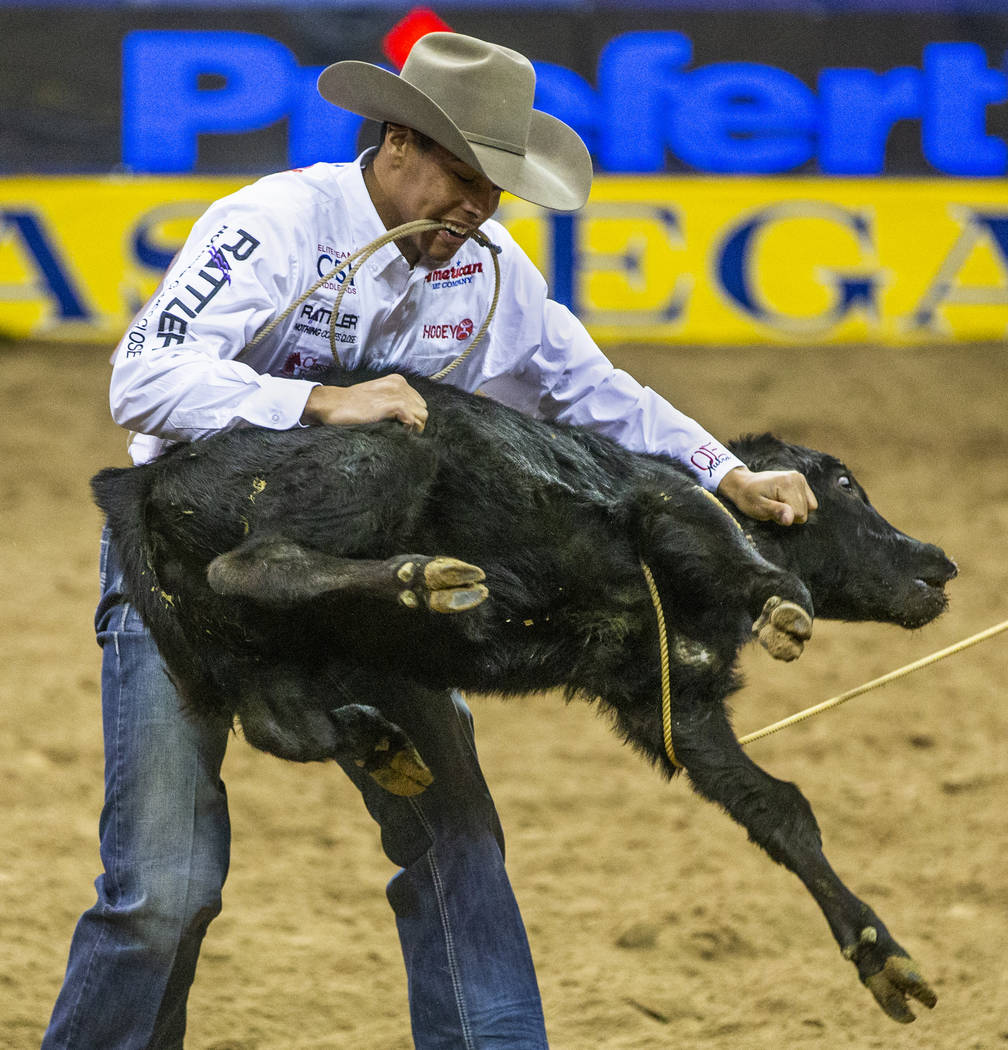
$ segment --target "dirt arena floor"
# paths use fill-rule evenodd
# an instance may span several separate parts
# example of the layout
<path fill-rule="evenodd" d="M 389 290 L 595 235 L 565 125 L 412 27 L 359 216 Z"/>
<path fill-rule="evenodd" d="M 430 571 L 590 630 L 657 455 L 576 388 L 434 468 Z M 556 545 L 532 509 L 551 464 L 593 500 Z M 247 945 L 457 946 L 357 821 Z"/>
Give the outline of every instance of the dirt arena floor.
<path fill-rule="evenodd" d="M 748 844 L 743 833 L 680 782 L 668 785 L 618 742 L 589 709 L 544 697 L 508 703 L 474 698 L 481 754 L 509 836 L 509 867 L 530 930 L 554 1050 L 995 1050 L 1008 1047 L 1008 724 L 1008 634 L 751 746 L 753 756 L 775 774 L 798 782 L 817 811 L 830 860 L 920 963 L 939 995 L 939 1006 L 906 1028 L 888 1021 L 841 957 L 818 911 L 795 878 Z M 40 345 L 0 347 L 0 534 L 2 538 L 0 669 L 0 1048 L 36 1048 L 60 982 L 75 917 L 93 902 L 102 772 L 97 650 L 91 630 L 99 517 L 89 498 L 88 479 L 103 465 L 125 462 L 125 439 L 106 416 L 107 349 Z M 888 519 L 912 534 L 942 544 L 961 566 L 946 617 L 920 631 L 820 622 L 802 660 L 785 667 L 755 649 L 744 657 L 749 687 L 735 701 L 738 733 L 756 729 L 1008 618 L 1008 346 L 940 349 L 614 350 L 612 357 L 722 436 L 764 428 L 844 457 Z M 225 764 L 234 828 L 233 858 L 223 914 L 210 929 L 190 1004 L 190 1050 L 407 1050 L 411 1046 L 398 944 L 382 890 L 391 873 L 370 820 L 338 768 L 288 766 L 234 741 Z"/>

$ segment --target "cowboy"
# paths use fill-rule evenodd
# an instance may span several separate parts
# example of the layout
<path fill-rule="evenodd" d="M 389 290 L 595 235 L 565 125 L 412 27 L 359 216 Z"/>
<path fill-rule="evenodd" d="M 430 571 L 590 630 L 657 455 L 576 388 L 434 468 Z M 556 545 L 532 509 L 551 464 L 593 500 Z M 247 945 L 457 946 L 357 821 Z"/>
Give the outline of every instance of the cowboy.
<path fill-rule="evenodd" d="M 382 142 L 353 161 L 270 175 L 209 207 L 117 349 L 111 383 L 112 417 L 130 431 L 133 461 L 148 462 L 169 445 L 245 424 L 275 429 L 384 420 L 423 429 L 427 408 L 402 372 L 432 374 L 448 369 L 444 380 L 542 416 L 594 427 L 633 449 L 670 453 L 694 469 L 701 484 L 730 498 L 749 515 L 803 522 L 816 501 L 801 475 L 788 472 L 751 473 L 708 432 L 610 363 L 571 313 L 548 298 L 545 281 L 504 228 L 492 219 L 503 190 L 547 208 L 572 212 L 586 203 L 593 173 L 588 152 L 572 128 L 533 108 L 534 75 L 530 62 L 512 50 L 460 35 L 436 32 L 419 40 L 398 76 L 370 64 L 345 60 L 323 70 L 317 85 L 324 99 L 383 124 Z M 65 978 L 42 1047 L 78 1050 L 182 1047 L 188 995 L 203 935 L 219 908 L 229 854 L 228 814 L 220 772 L 227 734 L 188 721 L 145 628 L 124 598 L 117 553 L 105 535 L 102 546 L 102 593 L 95 624 L 103 653 L 102 685 L 106 748 L 106 800 L 102 815 L 98 901 L 77 923 Z M 422 1050 L 489 1047 L 540 1050 L 548 1044 L 527 936 L 504 867 L 502 830 L 476 755 L 470 712 L 459 695 L 415 691 L 378 701 L 412 739 L 434 774 L 434 784 L 414 799 L 391 795 L 352 764 L 346 769 L 381 829 L 383 848 L 399 870 L 387 890 L 402 943 L 415 1045 Z M 444 223 L 385 243 L 352 277 L 332 267 L 402 224 L 421 218 Z M 320 386 L 316 378 L 335 358 L 392 374 L 347 388 Z M 467 355 L 466 343 L 491 310 L 499 267 L 499 295 L 483 342 Z"/>

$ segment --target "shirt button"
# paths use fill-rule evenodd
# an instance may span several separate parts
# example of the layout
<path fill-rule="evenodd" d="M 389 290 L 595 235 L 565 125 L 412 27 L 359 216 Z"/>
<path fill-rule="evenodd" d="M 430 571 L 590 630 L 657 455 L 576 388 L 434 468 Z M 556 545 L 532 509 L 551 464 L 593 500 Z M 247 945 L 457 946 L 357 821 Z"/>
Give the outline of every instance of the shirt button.
<path fill-rule="evenodd" d="M 271 420 L 275 423 L 277 423 L 280 421 L 281 417 L 279 413 L 273 413 L 271 416 Z"/>

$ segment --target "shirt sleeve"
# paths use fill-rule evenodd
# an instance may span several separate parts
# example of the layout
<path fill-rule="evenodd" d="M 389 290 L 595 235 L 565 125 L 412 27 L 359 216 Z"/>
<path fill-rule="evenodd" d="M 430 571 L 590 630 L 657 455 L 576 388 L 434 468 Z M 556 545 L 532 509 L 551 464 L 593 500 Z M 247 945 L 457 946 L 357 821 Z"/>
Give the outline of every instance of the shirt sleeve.
<path fill-rule="evenodd" d="M 235 359 L 263 325 L 282 310 L 296 293 L 299 257 L 268 208 L 257 208 L 239 195 L 214 204 L 196 224 L 154 296 L 134 320 L 114 354 L 109 404 L 116 422 L 129 429 L 171 441 L 193 440 L 244 422 L 273 429 L 286 429 L 298 424 L 313 383 L 263 374 Z"/>
<path fill-rule="evenodd" d="M 497 318 L 503 323 L 495 333 L 496 353 L 507 353 L 502 347 L 526 347 L 512 368 L 512 378 L 501 377 L 499 384 L 486 384 L 486 392 L 550 420 L 589 426 L 632 450 L 669 455 L 689 467 L 703 486 L 714 492 L 725 474 L 744 463 L 690 417 L 677 410 L 659 394 L 612 365 L 577 318 L 567 308 L 547 298 L 545 281 L 516 245 L 512 247 L 518 258 L 511 259 Z"/>

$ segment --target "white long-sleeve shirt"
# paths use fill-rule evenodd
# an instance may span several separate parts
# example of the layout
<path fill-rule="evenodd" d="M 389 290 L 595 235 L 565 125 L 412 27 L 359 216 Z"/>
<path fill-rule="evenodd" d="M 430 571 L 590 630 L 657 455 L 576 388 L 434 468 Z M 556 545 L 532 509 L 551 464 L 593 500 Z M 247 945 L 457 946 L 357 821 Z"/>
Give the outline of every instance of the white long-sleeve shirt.
<path fill-rule="evenodd" d="M 213 204 L 196 223 L 156 294 L 134 321 L 116 350 L 110 393 L 113 418 L 134 432 L 129 449 L 136 464 L 155 458 L 168 443 L 193 440 L 245 423 L 278 430 L 298 426 L 309 394 L 322 370 L 332 364 L 328 326 L 340 283 L 331 279 L 256 345 L 244 350 L 261 328 L 276 317 L 334 265 L 386 232 L 366 189 L 360 162 L 324 165 L 270 175 Z M 714 490 L 726 472 L 742 464 L 698 424 L 608 361 L 576 317 L 548 297 L 545 280 L 502 225 L 491 219 L 481 229 L 500 250 L 501 294 L 489 331 L 474 352 L 444 380 L 470 391 L 478 390 L 533 416 L 591 426 L 631 450 L 668 453 L 693 469 L 703 486 Z M 335 327 L 339 361 L 344 364 L 433 374 L 457 358 L 487 314 L 494 290 L 494 269 L 487 250 L 468 240 L 448 265 L 411 267 L 392 242 L 373 254 L 344 293 Z"/>

